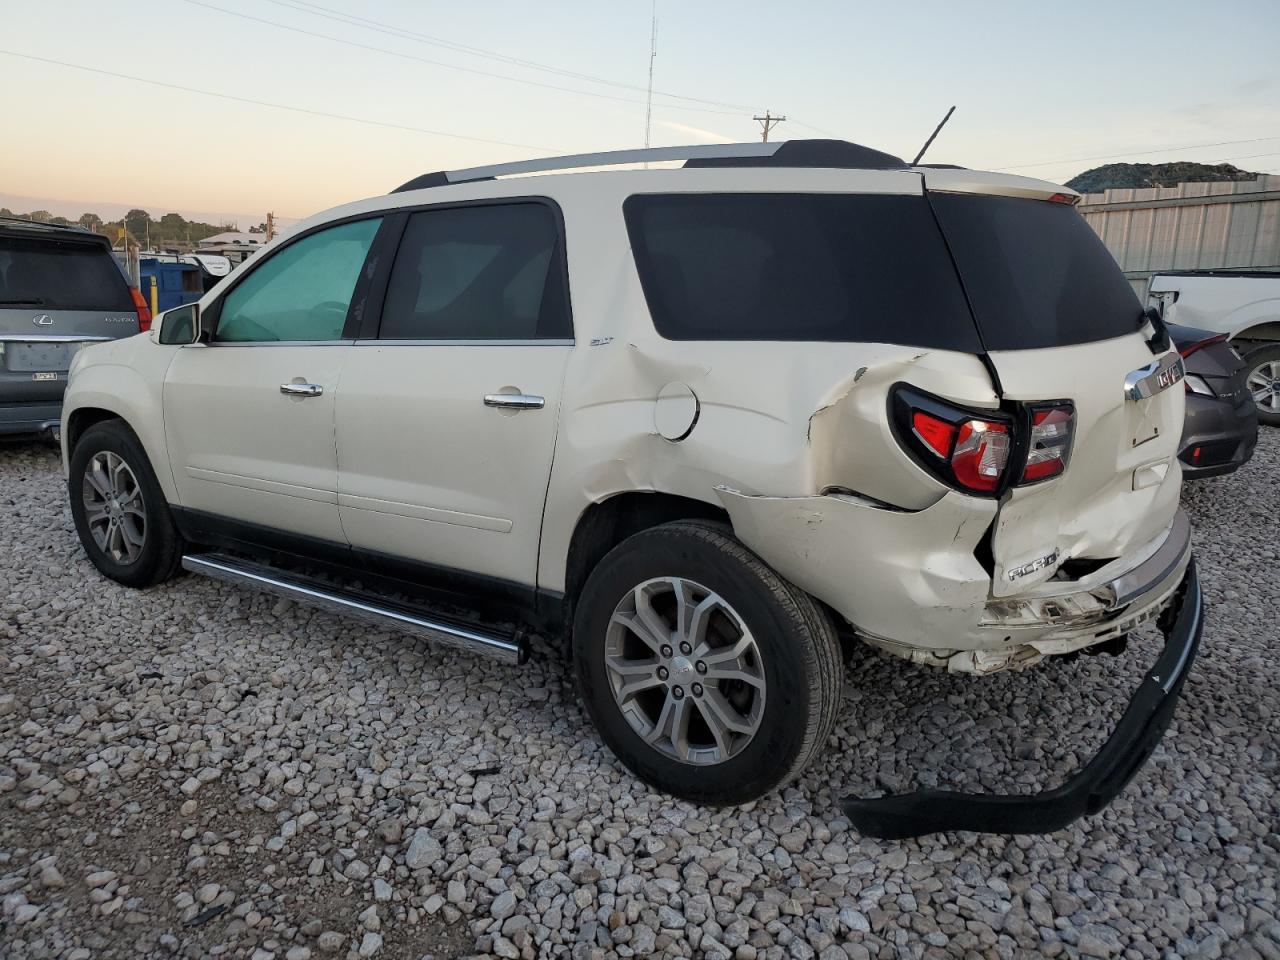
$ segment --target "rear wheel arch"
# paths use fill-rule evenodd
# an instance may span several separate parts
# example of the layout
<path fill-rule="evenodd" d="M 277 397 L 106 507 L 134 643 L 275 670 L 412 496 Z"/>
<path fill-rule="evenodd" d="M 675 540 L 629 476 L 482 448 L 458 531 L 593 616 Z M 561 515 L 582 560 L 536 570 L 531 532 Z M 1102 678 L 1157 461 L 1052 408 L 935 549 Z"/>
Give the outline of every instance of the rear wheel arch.
<path fill-rule="evenodd" d="M 1230 339 L 1234 342 L 1245 341 L 1243 345 L 1251 349 L 1255 346 L 1275 342 L 1280 342 L 1280 318 L 1255 323 L 1235 333 Z"/>
<path fill-rule="evenodd" d="M 731 526 L 728 513 L 717 505 L 692 498 L 660 492 L 631 491 L 616 493 L 603 500 L 591 504 L 580 514 L 571 538 L 567 556 L 565 576 L 565 623 L 571 623 L 573 605 L 591 573 L 610 550 L 634 534 L 676 520 L 712 520 Z"/>

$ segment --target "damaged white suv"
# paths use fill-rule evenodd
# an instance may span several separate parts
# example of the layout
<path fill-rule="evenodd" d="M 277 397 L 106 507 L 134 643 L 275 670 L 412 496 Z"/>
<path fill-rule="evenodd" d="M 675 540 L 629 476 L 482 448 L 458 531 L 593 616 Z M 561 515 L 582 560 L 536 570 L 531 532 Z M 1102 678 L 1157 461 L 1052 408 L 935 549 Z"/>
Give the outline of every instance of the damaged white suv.
<path fill-rule="evenodd" d="M 793 777 L 826 745 L 842 699 L 841 641 L 858 638 L 916 662 L 974 674 L 1031 665 L 1045 656 L 1120 644 L 1137 625 L 1158 618 L 1168 640 L 1112 738 L 1085 771 L 1038 798 L 929 793 L 844 801 L 858 828 L 887 837 L 958 827 L 1009 832 L 1050 829 L 1106 804 L 1145 759 L 1166 726 L 1199 638 L 1201 609 L 1176 456 L 1183 415 L 1182 361 L 1060 186 L 1013 176 L 907 164 L 884 153 L 838 141 L 791 141 L 593 155 L 433 174 L 307 220 L 193 304 L 166 313 L 153 333 L 78 353 L 66 395 L 62 434 L 73 516 L 85 550 L 106 576 L 139 588 L 164 581 L 181 568 L 360 616 L 383 626 L 523 662 L 529 630 L 569 637 L 581 695 L 606 744 L 640 777 L 678 796 L 709 803 L 747 802 Z M 638 162 L 677 161 L 681 167 L 634 169 Z"/>

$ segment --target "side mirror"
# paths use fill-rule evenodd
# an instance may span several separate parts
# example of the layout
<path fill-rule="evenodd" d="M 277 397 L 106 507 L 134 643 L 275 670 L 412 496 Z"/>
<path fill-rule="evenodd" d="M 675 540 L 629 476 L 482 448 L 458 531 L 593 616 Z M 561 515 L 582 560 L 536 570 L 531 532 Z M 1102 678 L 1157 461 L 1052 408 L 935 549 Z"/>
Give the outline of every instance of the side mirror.
<path fill-rule="evenodd" d="M 195 344 L 200 338 L 200 312 L 198 303 L 194 302 L 165 311 L 161 316 L 159 339 L 160 344 L 177 345 Z"/>

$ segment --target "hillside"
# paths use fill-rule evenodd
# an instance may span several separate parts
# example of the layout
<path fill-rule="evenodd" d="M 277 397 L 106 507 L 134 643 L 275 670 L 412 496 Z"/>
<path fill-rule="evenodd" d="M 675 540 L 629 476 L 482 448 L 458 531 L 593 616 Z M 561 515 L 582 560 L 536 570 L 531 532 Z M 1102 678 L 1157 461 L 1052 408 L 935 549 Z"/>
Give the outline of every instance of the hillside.
<path fill-rule="evenodd" d="M 1229 163 L 1214 165 L 1186 161 L 1157 164 L 1135 163 L 1111 163 L 1085 171 L 1066 182 L 1066 186 L 1083 193 L 1096 193 L 1113 188 L 1143 188 L 1161 186 L 1173 186 L 1182 182 L 1226 181 L 1254 180 L 1259 174 L 1240 169 Z"/>

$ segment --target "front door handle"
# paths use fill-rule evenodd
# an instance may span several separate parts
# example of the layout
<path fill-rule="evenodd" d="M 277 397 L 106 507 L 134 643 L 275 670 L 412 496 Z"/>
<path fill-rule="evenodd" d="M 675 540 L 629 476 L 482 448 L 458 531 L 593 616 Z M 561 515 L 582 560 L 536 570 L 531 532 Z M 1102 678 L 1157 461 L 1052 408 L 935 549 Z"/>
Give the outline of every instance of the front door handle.
<path fill-rule="evenodd" d="M 290 382 L 280 384 L 280 392 L 285 395 L 297 397 L 317 397 L 323 395 L 323 388 L 320 384 Z"/>
<path fill-rule="evenodd" d="M 545 407 L 545 398 L 541 396 L 522 394 L 492 394 L 484 396 L 484 406 L 522 410 L 539 409 Z"/>

